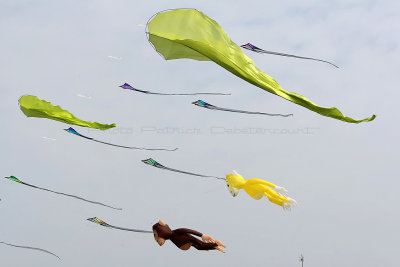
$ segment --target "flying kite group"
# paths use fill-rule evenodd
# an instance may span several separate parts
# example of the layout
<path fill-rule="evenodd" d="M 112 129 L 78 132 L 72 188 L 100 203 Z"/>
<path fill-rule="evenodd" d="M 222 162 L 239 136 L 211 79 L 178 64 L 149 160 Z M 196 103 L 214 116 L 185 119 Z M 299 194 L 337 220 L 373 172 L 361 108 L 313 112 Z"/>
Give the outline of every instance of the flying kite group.
<path fill-rule="evenodd" d="M 257 53 L 277 55 L 324 62 L 337 67 L 336 65 L 327 61 L 314 58 L 298 56 L 264 50 L 249 43 L 239 46 L 230 39 L 218 23 L 200 11 L 193 9 L 176 9 L 155 14 L 147 23 L 146 32 L 148 39 L 159 54 L 167 60 L 186 58 L 202 61 L 212 61 L 233 74 L 246 81 L 268 92 L 276 95 L 324 116 L 352 123 L 357 123 L 374 120 L 376 115 L 363 119 L 355 119 L 345 116 L 336 108 L 321 107 L 299 94 L 282 89 L 278 83 L 271 77 L 255 67 L 254 62 L 242 52 L 241 47 Z M 265 197 L 272 203 L 280 206 L 285 210 L 289 210 L 296 206 L 297 202 L 288 196 L 288 191 L 284 188 L 262 179 L 253 178 L 246 180 L 235 171 L 224 176 L 205 175 L 168 167 L 150 158 L 141 161 L 144 163 L 162 170 L 166 170 L 202 178 L 211 178 L 216 180 L 225 181 L 227 189 L 232 196 L 236 197 L 242 188 L 251 198 L 259 200 Z M 108 228 L 141 233 L 150 233 L 161 247 L 168 239 L 183 251 L 193 247 L 199 250 L 216 250 L 224 252 L 225 245 L 220 241 L 192 229 L 182 228 L 172 230 L 164 221 L 160 220 L 152 226 L 152 229 L 141 230 L 114 226 L 94 217 L 87 220 Z M 62 122 L 66 124 L 102 130 L 106 130 L 117 126 L 115 125 L 81 120 L 68 111 L 47 101 L 31 95 L 24 95 L 18 101 L 22 112 L 28 117 L 45 118 Z M 249 114 L 288 117 L 294 115 L 240 110 L 215 106 L 202 100 L 197 100 L 191 104 L 210 110 Z M 81 138 L 103 144 L 116 147 L 136 150 L 159 151 L 173 152 L 178 149 L 136 147 L 112 144 L 83 135 L 70 126 L 65 131 Z M 14 176 L 6 176 L 8 180 L 24 185 L 49 192 L 70 197 L 90 203 L 114 209 L 121 210 L 112 206 L 73 195 L 59 192 L 26 183 Z M 217 95 L 231 95 L 227 93 L 158 93 L 137 89 L 125 82 L 121 88 L 135 92 L 153 95 L 172 96 Z M 54 253 L 38 248 L 16 245 L 0 241 L 0 244 L 46 252 L 57 257 Z"/>

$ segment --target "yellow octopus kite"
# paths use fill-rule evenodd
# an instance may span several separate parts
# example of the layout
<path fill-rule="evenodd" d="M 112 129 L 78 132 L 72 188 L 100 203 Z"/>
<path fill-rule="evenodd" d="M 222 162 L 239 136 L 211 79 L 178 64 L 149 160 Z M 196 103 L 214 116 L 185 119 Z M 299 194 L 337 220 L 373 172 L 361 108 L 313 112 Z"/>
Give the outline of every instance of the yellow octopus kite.
<path fill-rule="evenodd" d="M 238 195 L 240 189 L 244 189 L 252 198 L 258 200 L 265 196 L 273 203 L 282 206 L 284 210 L 291 210 L 292 207 L 296 206 L 297 202 L 293 199 L 287 197 L 288 191 L 284 188 L 273 184 L 267 181 L 255 178 L 246 180 L 239 174 L 234 170 L 233 173 L 226 176 L 226 181 L 229 191 L 234 198 Z"/>

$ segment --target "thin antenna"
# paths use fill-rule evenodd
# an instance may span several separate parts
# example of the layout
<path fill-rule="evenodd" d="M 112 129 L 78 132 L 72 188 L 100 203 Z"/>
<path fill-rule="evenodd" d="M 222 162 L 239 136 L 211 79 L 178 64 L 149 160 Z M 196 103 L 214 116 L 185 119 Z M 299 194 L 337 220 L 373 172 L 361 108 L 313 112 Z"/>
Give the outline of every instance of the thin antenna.
<path fill-rule="evenodd" d="M 302 267 L 303 267 L 304 261 L 304 257 L 301 253 L 299 260 L 302 264 Z"/>

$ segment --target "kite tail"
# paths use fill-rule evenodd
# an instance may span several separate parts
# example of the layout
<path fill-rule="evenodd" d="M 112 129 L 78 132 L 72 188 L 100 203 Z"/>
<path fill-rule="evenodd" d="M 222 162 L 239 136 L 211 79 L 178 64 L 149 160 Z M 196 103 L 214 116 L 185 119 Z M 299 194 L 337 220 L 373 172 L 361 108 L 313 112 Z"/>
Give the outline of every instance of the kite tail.
<path fill-rule="evenodd" d="M 116 147 L 131 149 L 143 150 L 156 151 L 175 151 L 179 148 L 169 149 L 147 148 L 133 147 L 118 145 L 102 141 L 94 139 L 95 138 L 88 137 L 79 133 L 74 129 L 71 127 L 69 128 L 64 130 L 75 135 L 79 136 L 92 141 L 108 145 Z"/>
<path fill-rule="evenodd" d="M 166 170 L 172 171 L 176 172 L 190 175 L 195 176 L 207 178 L 212 178 L 224 180 L 226 179 L 221 177 L 211 176 L 204 175 L 188 172 L 179 170 L 171 168 L 165 167 Z"/>
<path fill-rule="evenodd" d="M 153 233 L 152 231 L 136 229 L 126 228 L 115 226 L 109 224 L 103 221 L 96 217 L 92 217 L 94 218 L 88 218 L 87 220 L 98 224 L 105 227 L 112 228 L 120 230 L 136 232 L 145 233 Z"/>
<path fill-rule="evenodd" d="M 120 86 L 121 88 L 139 92 L 147 94 L 160 95 L 179 95 L 183 96 L 190 95 L 232 95 L 229 93 L 160 93 L 147 91 L 138 89 L 133 87 L 126 83 Z"/>
<path fill-rule="evenodd" d="M 217 108 L 218 110 L 234 112 L 248 114 L 262 115 L 275 116 L 279 116 L 286 117 L 293 116 L 293 114 L 275 114 L 260 112 L 255 112 L 239 110 L 233 109 L 221 108 Z"/>
<path fill-rule="evenodd" d="M 87 202 L 94 204 L 95 204 L 107 207 L 113 209 L 118 210 L 122 210 L 122 208 L 118 208 L 107 205 L 100 202 L 93 201 L 85 199 L 84 198 L 69 194 L 59 192 L 47 189 L 24 183 L 23 184 L 39 189 L 50 192 L 57 194 L 66 196 L 71 197 Z"/>
<path fill-rule="evenodd" d="M 312 60 L 326 63 L 331 65 L 337 68 L 339 68 L 338 66 L 328 61 L 327 61 L 320 59 L 313 58 L 309 57 L 305 57 L 299 56 L 288 54 L 277 52 L 262 50 L 258 52 L 262 53 L 276 55 L 281 56 L 297 58 L 301 59 Z"/>
<path fill-rule="evenodd" d="M 163 95 L 182 95 L 180 96 L 189 95 L 187 96 L 192 95 L 232 95 L 229 93 L 160 93 L 148 92 L 148 94 Z"/>
<path fill-rule="evenodd" d="M 156 148 L 149 148 L 135 147 L 131 147 L 119 145 L 112 144 L 107 142 L 100 141 L 95 139 L 90 139 L 93 141 L 117 147 L 125 148 L 130 149 L 144 150 L 151 151 L 175 151 L 179 149 L 177 148 L 172 149 Z"/>
<path fill-rule="evenodd" d="M 127 231 L 137 232 L 144 233 L 153 233 L 152 231 L 144 230 L 137 229 L 125 228 L 116 226 L 110 225 L 110 227 L 115 229 Z"/>
<path fill-rule="evenodd" d="M 11 244 L 4 242 L 0 241 L 1 244 L 3 244 L 14 247 L 21 248 L 29 249 L 34 250 L 41 251 L 52 255 L 58 258 L 58 259 L 62 259 L 60 257 L 53 253 L 49 251 L 39 248 L 32 247 L 26 246 L 22 246 Z"/>

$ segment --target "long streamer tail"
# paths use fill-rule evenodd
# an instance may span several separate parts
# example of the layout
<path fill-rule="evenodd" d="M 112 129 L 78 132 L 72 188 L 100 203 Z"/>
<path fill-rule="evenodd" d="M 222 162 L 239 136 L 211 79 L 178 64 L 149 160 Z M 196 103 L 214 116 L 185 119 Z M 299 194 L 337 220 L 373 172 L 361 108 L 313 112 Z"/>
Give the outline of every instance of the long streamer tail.
<path fill-rule="evenodd" d="M 140 150 L 159 151 L 175 151 L 179 148 L 170 149 L 158 148 L 147 148 L 137 147 L 133 147 L 118 145 L 102 141 L 98 140 L 92 138 L 81 134 L 71 127 L 63 130 L 86 139 L 96 142 L 112 146 L 117 147 L 131 149 Z"/>
<path fill-rule="evenodd" d="M 245 111 L 241 110 L 224 108 L 219 107 L 209 104 L 206 102 L 202 100 L 198 100 L 194 102 L 192 102 L 192 104 L 205 108 L 213 110 L 217 110 L 224 111 L 240 113 L 249 114 L 262 115 L 275 116 L 279 116 L 286 117 L 293 116 L 293 114 L 275 114 L 260 112 Z"/>
<path fill-rule="evenodd" d="M 121 208 L 117 208 L 104 204 L 100 202 L 93 201 L 85 199 L 84 198 L 73 195 L 55 191 L 48 189 L 40 187 L 26 183 L 13 176 L 9 176 L 11 177 L 4 177 L 7 179 L 12 180 L 21 184 L 34 188 L 50 192 L 57 194 L 75 198 L 80 200 L 94 204 L 101 205 L 110 208 L 118 210 L 122 210 Z"/>
<path fill-rule="evenodd" d="M 100 205 L 106 207 L 117 210 L 122 210 L 122 208 L 118 208 L 111 206 L 105 204 L 100 202 L 88 200 L 84 198 L 77 196 L 60 192 L 55 191 L 44 188 L 39 187 L 24 183 L 23 184 L 39 189 L 50 192 L 57 194 L 66 196 L 74 198 L 87 202 L 94 204 Z"/>
<path fill-rule="evenodd" d="M 213 178 L 218 179 L 225 180 L 225 178 L 213 176 L 198 174 L 185 171 L 175 169 L 166 167 L 165 169 L 170 171 L 186 174 L 194 176 L 209 178 Z"/>
<path fill-rule="evenodd" d="M 159 163 L 153 159 L 151 158 L 143 160 L 142 161 L 142 162 L 149 165 L 157 168 L 171 171 L 181 173 L 199 177 L 212 178 L 223 180 L 225 180 L 225 178 L 215 176 L 211 176 L 199 174 L 194 173 L 180 170 L 167 167 Z"/>
<path fill-rule="evenodd" d="M 156 148 L 149 148 L 135 147 L 131 147 L 119 145 L 112 144 L 107 142 L 100 141 L 95 139 L 92 139 L 93 141 L 109 145 L 117 147 L 125 148 L 130 149 L 142 150 L 153 151 L 175 151 L 179 149 L 177 148 L 172 149 Z"/>
<path fill-rule="evenodd" d="M 133 87 L 126 83 L 120 86 L 121 88 L 139 92 L 147 94 L 162 95 L 177 95 L 181 96 L 198 95 L 232 95 L 229 93 L 208 93 L 210 92 L 202 93 L 204 92 L 196 93 L 161 93 L 153 92 L 137 89 Z"/>

